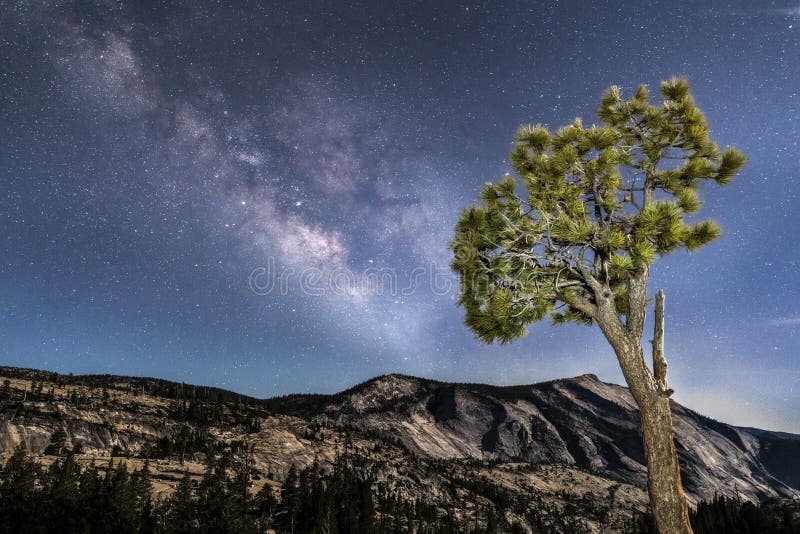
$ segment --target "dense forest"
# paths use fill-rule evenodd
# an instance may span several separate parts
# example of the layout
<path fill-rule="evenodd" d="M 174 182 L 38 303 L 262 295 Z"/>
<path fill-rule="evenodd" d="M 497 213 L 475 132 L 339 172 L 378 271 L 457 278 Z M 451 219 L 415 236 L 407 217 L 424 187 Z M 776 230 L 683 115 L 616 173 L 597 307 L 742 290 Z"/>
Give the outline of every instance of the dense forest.
<path fill-rule="evenodd" d="M 200 480 L 195 480 L 187 473 L 170 496 L 161 500 L 155 499 L 148 463 L 138 470 L 130 472 L 124 459 L 111 460 L 105 465 L 80 466 L 71 450 L 46 468 L 20 446 L 6 463 L 0 475 L 0 533 L 91 533 L 95 532 L 134 533 L 256 533 L 272 529 L 281 533 L 453 533 L 476 532 L 525 532 L 522 526 L 506 522 L 498 505 L 513 506 L 504 495 L 489 486 L 472 489 L 488 496 L 492 504 L 484 508 L 476 507 L 471 518 L 458 517 L 453 510 L 442 510 L 418 500 L 407 499 L 372 481 L 368 472 L 354 460 L 342 455 L 330 470 L 316 464 L 301 470 L 292 467 L 277 492 L 268 483 L 255 493 L 251 491 L 253 474 L 246 452 L 227 450 L 209 464 Z M 541 515 L 531 514 L 525 519 L 549 532 L 585 532 L 582 521 L 568 517 L 552 518 L 554 509 L 544 509 Z"/>
<path fill-rule="evenodd" d="M 204 532 L 213 533 L 257 533 L 272 528 L 280 532 L 360 532 L 465 532 L 470 530 L 449 514 L 439 518 L 435 509 L 419 502 L 412 503 L 375 488 L 367 476 L 348 465 L 346 460 L 339 461 L 331 471 L 324 471 L 317 465 L 299 471 L 292 468 L 276 494 L 268 483 L 254 494 L 250 491 L 252 475 L 245 456 L 227 451 L 208 466 L 202 478 L 194 482 L 187 473 L 170 497 L 160 501 L 155 501 L 147 462 L 140 470 L 129 472 L 124 460 L 101 467 L 94 465 L 80 467 L 71 451 L 45 469 L 20 446 L 4 466 L 0 479 L 0 533 L 77 533 L 82 532 L 146 533 L 151 532 L 176 533 Z M 489 512 L 490 522 L 497 523 L 496 511 Z"/>
<path fill-rule="evenodd" d="M 800 533 L 800 502 L 772 501 L 760 504 L 719 496 L 708 502 L 702 502 L 694 509 L 690 510 L 690 518 L 694 534 L 793 534 Z M 633 530 L 634 534 L 653 534 L 657 532 L 650 516 L 639 516 Z"/>
<path fill-rule="evenodd" d="M 472 488 L 489 499 L 491 506 L 476 507 L 472 517 L 458 517 L 451 511 L 438 509 L 418 500 L 408 500 L 373 482 L 367 472 L 343 454 L 329 470 L 315 464 L 303 470 L 291 469 L 279 488 L 266 483 L 258 492 L 252 492 L 253 474 L 246 451 L 227 450 L 208 464 L 202 478 L 195 480 L 187 473 L 172 494 L 164 499 L 155 498 L 147 461 L 139 470 L 129 471 L 124 459 L 102 465 L 81 466 L 70 450 L 46 468 L 20 446 L 6 463 L 0 475 L 0 533 L 206 533 L 258 533 L 272 529 L 280 533 L 474 533 L 526 532 L 521 525 L 508 522 L 501 510 L 515 508 L 515 503 L 506 501 L 502 494 L 488 488 Z M 760 506 L 721 497 L 699 506 L 691 515 L 696 534 L 800 534 L 797 503 L 773 503 Z M 549 509 L 540 514 L 528 512 L 526 522 L 538 532 L 587 533 L 582 521 L 571 519 L 570 509 L 564 509 L 559 517 L 554 517 L 555 510 Z M 654 531 L 647 516 L 639 516 L 630 527 L 630 532 L 646 534 Z"/>

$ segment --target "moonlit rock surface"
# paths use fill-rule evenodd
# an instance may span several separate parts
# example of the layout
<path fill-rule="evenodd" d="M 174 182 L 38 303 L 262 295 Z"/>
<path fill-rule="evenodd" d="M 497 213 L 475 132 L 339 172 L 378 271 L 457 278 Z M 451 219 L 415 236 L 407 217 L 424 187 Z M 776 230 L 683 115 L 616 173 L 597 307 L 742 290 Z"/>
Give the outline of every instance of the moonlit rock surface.
<path fill-rule="evenodd" d="M 399 375 L 386 375 L 367 382 L 331 399 L 315 419 L 336 424 L 348 423 L 360 428 L 381 431 L 397 438 L 417 454 L 441 459 L 467 457 L 505 461 L 522 460 L 537 463 L 554 463 L 572 465 L 640 486 L 647 482 L 637 409 L 626 387 L 601 382 L 593 374 L 527 386 L 498 387 L 473 384 L 449 384 Z M 709 499 L 716 494 L 737 494 L 755 500 L 770 497 L 796 495 L 797 491 L 787 474 L 768 469 L 773 440 L 779 440 L 782 447 L 793 440 L 797 455 L 788 464 L 800 464 L 800 442 L 769 433 L 771 441 L 753 431 L 737 428 L 709 419 L 673 402 L 673 415 L 684 486 L 691 499 Z"/>
<path fill-rule="evenodd" d="M 531 385 L 501 387 L 476 384 L 453 384 L 400 375 L 384 375 L 334 395 L 295 395 L 262 401 L 248 400 L 260 420 L 260 429 L 250 433 L 235 420 L 236 404 L 216 402 L 223 419 L 207 428 L 209 439 L 227 443 L 243 441 L 253 447 L 254 462 L 266 483 L 275 484 L 283 478 L 292 464 L 301 467 L 317 462 L 330 465 L 341 452 L 343 440 L 349 435 L 377 478 L 410 496 L 444 494 L 442 481 L 430 475 L 429 464 L 451 460 L 447 468 L 455 473 L 466 465 L 463 460 L 492 460 L 480 464 L 490 478 L 522 494 L 530 486 L 558 498 L 559 492 L 587 492 L 597 496 L 622 483 L 628 508 L 644 506 L 646 475 L 637 410 L 627 388 L 602 382 L 593 374 Z M 146 388 L 148 379 L 93 376 L 92 387 L 52 384 L 56 401 L 5 401 L 0 412 L 0 456 L 6 456 L 22 442 L 36 455 L 42 455 L 58 427 L 66 431 L 68 447 L 80 444 L 86 458 L 106 457 L 116 449 L 134 457 L 163 439 L 175 441 L 184 425 L 197 426 L 178 417 L 179 401 L 142 393 L 133 396 L 132 389 Z M 720 494 L 756 500 L 772 497 L 800 496 L 800 436 L 731 426 L 709 419 L 673 402 L 673 415 L 685 489 L 693 502 Z M 54 374 L 5 368 L 15 391 L 30 390 L 32 379 L 53 379 Z M 172 458 L 157 462 L 165 492 L 179 479 L 184 466 Z M 87 400 L 75 405 L 67 400 L 70 388 L 82 391 Z M 202 455 L 185 458 L 198 473 L 202 470 Z"/>

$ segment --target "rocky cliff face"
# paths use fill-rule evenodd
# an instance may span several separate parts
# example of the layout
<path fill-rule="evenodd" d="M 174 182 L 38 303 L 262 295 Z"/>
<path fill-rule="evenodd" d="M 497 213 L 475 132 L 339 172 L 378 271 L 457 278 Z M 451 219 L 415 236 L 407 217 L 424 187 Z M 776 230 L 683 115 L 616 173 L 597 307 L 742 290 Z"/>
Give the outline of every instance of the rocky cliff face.
<path fill-rule="evenodd" d="M 465 384 L 448 384 L 397 375 L 388 375 L 373 380 L 318 404 L 313 420 L 335 425 L 348 424 L 358 428 L 381 432 L 399 439 L 416 454 L 433 458 L 469 458 L 571 465 L 638 486 L 644 486 L 646 478 L 638 412 L 627 388 L 601 382 L 593 374 L 527 386 L 501 387 Z M 738 494 L 754 500 L 797 494 L 799 489 L 800 443 L 796 436 L 737 428 L 707 418 L 673 402 L 674 423 L 685 488 L 692 499 L 712 498 L 714 494 Z"/>
<path fill-rule="evenodd" d="M 646 508 L 645 471 L 637 411 L 628 390 L 588 375 L 527 386 L 499 387 L 474 384 L 451 384 L 399 375 L 382 376 L 335 395 L 299 395 L 261 401 L 210 388 L 198 388 L 149 379 L 117 377 L 70 377 L 21 369 L 0 368 L 0 411 L 0 455 L 8 455 L 20 442 L 42 457 L 59 429 L 66 433 L 65 447 L 81 449 L 83 462 L 112 455 L 132 458 L 156 458 L 152 464 L 161 491 L 169 492 L 185 470 L 200 475 L 207 448 L 247 444 L 258 472 L 257 485 L 278 485 L 292 464 L 303 467 L 315 462 L 331 466 L 346 444 L 382 488 L 412 500 L 419 498 L 464 515 L 481 504 L 481 491 L 502 492 L 510 499 L 560 509 L 570 504 L 585 521 L 589 531 L 620 532 L 632 511 Z M 673 403 L 677 442 L 687 494 L 694 501 L 722 494 L 753 499 L 800 496 L 800 436 L 733 427 L 707 418 Z M 516 513 L 525 516 L 524 506 Z"/>

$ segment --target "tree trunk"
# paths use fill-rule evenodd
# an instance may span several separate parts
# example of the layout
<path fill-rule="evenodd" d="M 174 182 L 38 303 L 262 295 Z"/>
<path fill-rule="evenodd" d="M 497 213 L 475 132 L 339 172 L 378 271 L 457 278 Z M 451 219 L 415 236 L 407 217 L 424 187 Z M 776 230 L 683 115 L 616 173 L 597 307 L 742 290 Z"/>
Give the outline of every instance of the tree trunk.
<path fill-rule="evenodd" d="M 635 350 L 616 352 L 629 389 L 639 409 L 648 478 L 648 491 L 651 505 L 659 534 L 692 534 L 685 494 L 681 483 L 680 468 L 674 441 L 674 432 L 670 408 L 669 393 L 658 387 L 657 382 L 647 369 L 643 359 L 641 347 Z"/>
<path fill-rule="evenodd" d="M 686 498 L 681 482 L 680 469 L 675 444 L 669 397 L 672 391 L 667 388 L 667 368 L 664 356 L 664 300 L 663 293 L 659 291 L 656 302 L 653 348 L 653 373 L 647 368 L 641 343 L 641 331 L 633 333 L 616 321 L 615 310 L 610 302 L 600 301 L 598 322 L 607 339 L 614 349 L 629 389 L 639 409 L 648 477 L 648 491 L 659 534 L 692 534 Z"/>
<path fill-rule="evenodd" d="M 681 482 L 680 469 L 674 441 L 674 435 L 669 398 L 657 392 L 650 401 L 639 404 L 648 477 L 648 491 L 659 534 L 692 534 L 689 518 L 686 499 Z"/>

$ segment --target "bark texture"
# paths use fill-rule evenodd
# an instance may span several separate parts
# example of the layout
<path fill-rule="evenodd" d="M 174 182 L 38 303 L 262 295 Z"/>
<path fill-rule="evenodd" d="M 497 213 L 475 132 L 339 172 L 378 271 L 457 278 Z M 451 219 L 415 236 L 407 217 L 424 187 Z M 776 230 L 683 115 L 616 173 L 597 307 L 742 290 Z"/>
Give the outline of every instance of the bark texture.
<path fill-rule="evenodd" d="M 656 299 L 654 334 L 652 342 L 653 372 L 646 366 L 641 341 L 645 313 L 629 315 L 629 323 L 624 325 L 620 321 L 611 299 L 598 299 L 595 317 L 605 336 L 614 349 L 627 384 L 640 410 L 644 449 L 647 462 L 649 496 L 659 534 L 692 534 L 686 498 L 681 481 L 680 470 L 675 443 L 669 396 L 673 392 L 667 387 L 666 364 L 664 353 L 664 294 L 660 290 Z M 632 287 L 631 296 L 643 299 L 644 291 L 637 287 Z"/>
<path fill-rule="evenodd" d="M 659 388 L 665 393 L 668 391 L 667 384 L 667 364 L 664 355 L 664 295 L 663 290 L 659 290 L 656 296 L 655 309 L 654 337 L 652 341 L 653 355 L 652 353 L 653 365 L 653 372 L 655 380 Z"/>
<path fill-rule="evenodd" d="M 681 481 L 680 468 L 674 442 L 674 433 L 669 398 L 663 395 L 657 395 L 645 406 L 640 406 L 645 454 L 647 459 L 648 481 L 648 493 L 658 529 L 660 534 L 692 534 L 689 518 L 686 499 Z"/>

